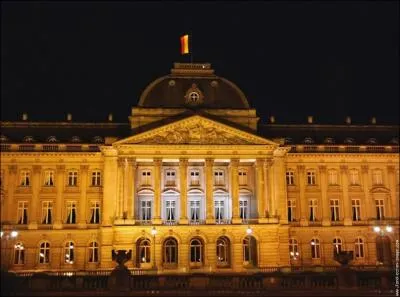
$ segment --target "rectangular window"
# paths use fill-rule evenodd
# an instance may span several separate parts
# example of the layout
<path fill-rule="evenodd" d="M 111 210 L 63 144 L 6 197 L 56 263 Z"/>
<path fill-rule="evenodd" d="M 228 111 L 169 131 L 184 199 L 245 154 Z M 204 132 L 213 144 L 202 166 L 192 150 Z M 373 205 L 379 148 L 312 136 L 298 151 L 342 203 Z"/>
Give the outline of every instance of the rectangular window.
<path fill-rule="evenodd" d="M 149 200 L 142 200 L 141 203 L 141 220 L 146 221 L 150 221 L 151 219 L 151 201 Z"/>
<path fill-rule="evenodd" d="M 287 171 L 286 174 L 286 181 L 287 185 L 294 185 L 294 172 L 292 171 Z"/>
<path fill-rule="evenodd" d="M 296 221 L 296 201 L 294 200 L 288 200 L 288 220 L 289 222 L 293 222 Z"/>
<path fill-rule="evenodd" d="M 221 170 L 216 170 L 218 171 L 214 171 L 214 185 L 218 186 L 219 185 L 224 185 L 224 172 Z"/>
<path fill-rule="evenodd" d="M 316 199 L 312 199 L 310 200 L 309 201 L 309 221 L 316 221 L 317 219 L 317 201 Z"/>
<path fill-rule="evenodd" d="M 330 203 L 331 221 L 338 221 L 340 220 L 339 215 L 339 200 L 335 199 L 332 199 L 331 198 Z"/>
<path fill-rule="evenodd" d="M 314 171 L 307 171 L 307 184 L 310 185 L 315 185 L 316 183 L 316 175 Z"/>
<path fill-rule="evenodd" d="M 93 171 L 92 174 L 92 178 L 91 185 L 95 187 L 97 187 L 101 186 L 101 172 L 99 171 Z"/>
<path fill-rule="evenodd" d="M 244 220 L 246 220 L 248 217 L 248 201 L 246 200 L 240 200 L 239 203 L 240 218 Z"/>
<path fill-rule="evenodd" d="M 190 172 L 190 182 L 191 186 L 199 186 L 200 184 L 200 180 L 199 175 L 200 177 L 200 172 L 197 170 L 193 170 L 191 171 Z"/>
<path fill-rule="evenodd" d="M 247 185 L 248 181 L 247 180 L 247 172 L 243 170 L 242 170 L 238 172 L 239 178 L 239 185 Z"/>
<path fill-rule="evenodd" d="M 358 185 L 360 184 L 359 179 L 359 174 L 358 170 L 351 170 L 349 175 L 349 179 L 350 185 Z"/>
<path fill-rule="evenodd" d="M 28 202 L 26 201 L 19 201 L 18 204 L 17 217 L 18 215 L 18 224 L 27 224 L 28 220 Z"/>
<path fill-rule="evenodd" d="M 54 186 L 54 171 L 48 170 L 46 170 L 44 174 L 44 185 L 47 186 Z"/>
<path fill-rule="evenodd" d="M 175 171 L 173 170 L 167 170 L 166 173 L 166 186 L 175 186 L 176 182 L 175 175 Z"/>
<path fill-rule="evenodd" d="M 338 183 L 338 175 L 336 171 L 334 170 L 332 170 L 328 172 L 328 185 L 337 185 Z"/>
<path fill-rule="evenodd" d="M 222 223 L 224 218 L 224 201 L 220 200 L 216 200 L 215 203 L 215 218 L 217 223 Z"/>
<path fill-rule="evenodd" d="M 26 170 L 22 170 L 20 174 L 22 175 L 20 176 L 21 180 L 20 185 L 24 187 L 26 187 L 30 186 L 30 172 Z"/>
<path fill-rule="evenodd" d="M 42 204 L 42 224 L 52 224 L 52 218 L 53 202 L 49 201 L 43 201 Z"/>
<path fill-rule="evenodd" d="M 372 178 L 373 180 L 373 184 L 376 185 L 382 185 L 383 183 L 382 175 L 382 171 L 380 170 L 375 170 L 374 169 Z"/>
<path fill-rule="evenodd" d="M 68 186 L 71 187 L 75 187 L 77 186 L 78 176 L 78 172 L 76 171 L 69 171 L 68 174 Z"/>
<path fill-rule="evenodd" d="M 90 205 L 91 216 L 90 219 L 90 224 L 99 224 L 100 222 L 100 202 L 96 201 L 92 201 Z"/>
<path fill-rule="evenodd" d="M 74 201 L 67 201 L 66 209 L 67 213 L 67 217 L 66 222 L 68 224 L 75 224 L 76 222 L 76 202 Z"/>
<path fill-rule="evenodd" d="M 360 208 L 361 208 L 360 204 L 360 200 L 358 199 L 352 199 L 352 219 L 353 221 L 357 221 L 361 220 L 361 215 Z"/>
<path fill-rule="evenodd" d="M 151 184 L 151 171 L 149 170 L 143 170 L 142 173 L 141 182 L 142 186 L 150 186 Z"/>
<path fill-rule="evenodd" d="M 176 209 L 176 202 L 173 200 L 166 200 L 166 221 L 171 222 L 175 222 L 176 214 L 175 215 Z"/>
<path fill-rule="evenodd" d="M 384 218 L 384 203 L 383 199 L 376 199 L 375 202 L 376 208 L 376 212 L 377 220 L 383 220 Z"/>
<path fill-rule="evenodd" d="M 200 218 L 200 201 L 198 200 L 192 200 L 194 201 L 190 201 L 190 218 L 191 222 L 199 222 Z"/>

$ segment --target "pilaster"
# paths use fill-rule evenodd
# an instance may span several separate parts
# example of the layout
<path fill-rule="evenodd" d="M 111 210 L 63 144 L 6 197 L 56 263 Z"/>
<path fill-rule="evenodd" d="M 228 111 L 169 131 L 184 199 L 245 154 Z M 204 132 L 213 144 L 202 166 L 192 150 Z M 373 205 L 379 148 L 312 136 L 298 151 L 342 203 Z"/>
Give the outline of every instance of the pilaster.
<path fill-rule="evenodd" d="M 303 165 L 298 165 L 297 167 L 297 171 L 299 176 L 298 178 L 300 202 L 300 222 L 301 226 L 308 226 L 307 213 L 307 209 L 308 207 L 306 198 L 305 193 L 305 182 L 304 178 L 305 170 L 305 166 Z"/>
<path fill-rule="evenodd" d="M 213 169 L 214 159 L 208 157 L 205 161 L 205 165 L 206 185 L 206 223 L 209 224 L 213 224 L 215 223 L 214 212 L 213 186 Z"/>
<path fill-rule="evenodd" d="M 5 212 L 1 211 L 4 217 L 1 218 L 12 224 L 15 219 L 13 216 L 13 214 L 17 208 L 15 204 L 14 198 L 14 194 L 16 186 L 17 180 L 17 165 L 9 165 L 8 169 L 9 173 L 9 176 L 7 186 L 7 195 L 4 195 L 6 200 L 5 205 Z M 28 219 L 29 221 L 29 216 Z"/>
<path fill-rule="evenodd" d="M 232 223 L 235 224 L 240 224 L 242 223 L 242 219 L 240 218 L 239 211 L 239 180 L 238 171 L 239 159 L 234 158 L 236 159 L 231 159 L 230 164 L 231 179 L 232 203 Z"/>
<path fill-rule="evenodd" d="M 370 187 L 369 176 L 369 169 L 368 165 L 362 165 L 361 168 L 363 183 L 363 188 L 365 196 L 365 207 L 364 214 L 362 213 L 364 217 L 364 219 L 368 220 L 370 218 L 374 217 L 372 210 L 373 205 L 372 204 L 371 198 L 369 192 Z"/>
<path fill-rule="evenodd" d="M 342 182 L 343 194 L 343 198 L 344 218 L 344 226 L 348 226 L 352 225 L 351 210 L 351 202 L 349 197 L 348 184 L 349 186 L 348 177 L 348 166 L 344 165 L 343 164 L 340 168 Z"/>
<path fill-rule="evenodd" d="M 30 218 L 30 222 L 28 226 L 28 229 L 37 229 L 38 227 L 38 212 L 39 200 L 40 182 L 41 166 L 39 165 L 35 165 L 33 166 L 32 187 L 32 194 Z"/>
<path fill-rule="evenodd" d="M 179 224 L 188 224 L 187 209 L 187 177 L 188 159 L 182 157 L 179 161 L 179 165 L 180 187 L 180 216 Z"/>
<path fill-rule="evenodd" d="M 80 168 L 80 194 L 78 210 L 79 215 L 78 228 L 86 228 L 87 220 L 87 216 L 86 212 L 87 208 L 87 190 L 88 172 L 89 166 L 87 165 L 81 165 Z"/>
<path fill-rule="evenodd" d="M 62 229 L 62 217 L 63 201 L 62 196 L 64 188 L 64 179 L 65 165 L 57 165 L 56 168 L 56 180 L 55 184 L 56 188 L 56 199 L 54 207 L 55 207 L 55 218 L 53 226 L 54 229 Z"/>
<path fill-rule="evenodd" d="M 117 150 L 111 147 L 107 147 L 102 149 L 104 156 L 104 181 L 103 198 L 102 217 L 102 226 L 106 227 L 112 225 L 114 221 L 116 213 L 117 191 L 117 169 L 118 171 L 117 157 L 118 153 Z"/>
<path fill-rule="evenodd" d="M 265 160 L 263 159 L 256 159 L 255 165 L 256 185 L 257 208 L 259 224 L 264 218 L 265 220 L 265 211 L 264 184 L 264 166 Z"/>
<path fill-rule="evenodd" d="M 319 168 L 319 172 L 321 179 L 321 187 L 322 217 L 322 225 L 325 226 L 330 226 L 331 224 L 330 220 L 329 203 L 327 195 L 327 170 L 325 165 L 321 165 L 317 168 Z"/>
<path fill-rule="evenodd" d="M 153 162 L 154 164 L 154 211 L 153 224 L 158 225 L 162 224 L 161 217 L 161 173 L 162 159 L 160 158 L 154 158 Z"/>

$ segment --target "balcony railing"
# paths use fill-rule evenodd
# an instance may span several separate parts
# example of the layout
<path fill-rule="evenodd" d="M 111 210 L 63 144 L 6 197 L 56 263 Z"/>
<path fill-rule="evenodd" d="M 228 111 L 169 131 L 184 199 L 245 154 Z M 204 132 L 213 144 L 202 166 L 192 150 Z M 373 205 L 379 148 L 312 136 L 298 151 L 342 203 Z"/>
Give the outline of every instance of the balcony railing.
<path fill-rule="evenodd" d="M 189 224 L 192 225 L 201 225 L 205 224 L 205 220 L 200 220 L 201 219 L 197 220 L 189 220 Z"/>
<path fill-rule="evenodd" d="M 231 219 L 216 219 L 215 224 L 223 225 L 224 224 L 231 224 Z"/>
<path fill-rule="evenodd" d="M 150 225 L 152 224 L 152 220 L 138 220 L 135 222 L 139 225 Z"/>
<path fill-rule="evenodd" d="M 176 225 L 177 225 L 177 221 L 175 220 L 163 220 L 163 225 L 171 226 Z"/>

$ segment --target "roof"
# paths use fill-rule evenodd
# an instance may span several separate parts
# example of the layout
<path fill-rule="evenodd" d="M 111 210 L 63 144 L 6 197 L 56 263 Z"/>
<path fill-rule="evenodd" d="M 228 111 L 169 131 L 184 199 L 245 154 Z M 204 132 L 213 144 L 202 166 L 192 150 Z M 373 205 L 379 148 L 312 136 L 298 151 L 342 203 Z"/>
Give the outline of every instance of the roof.
<path fill-rule="evenodd" d="M 247 109 L 251 108 L 250 107 L 244 93 L 232 82 L 224 78 L 216 76 L 209 63 L 198 63 L 194 64 L 184 63 L 175 63 L 173 68 L 170 74 L 159 78 L 150 83 L 143 92 L 138 103 L 138 107 L 161 107 L 168 108 L 185 107 L 189 106 L 193 108 L 194 106 L 188 103 L 187 96 L 191 89 L 197 89 L 201 95 L 202 102 L 197 107 L 212 108 Z"/>

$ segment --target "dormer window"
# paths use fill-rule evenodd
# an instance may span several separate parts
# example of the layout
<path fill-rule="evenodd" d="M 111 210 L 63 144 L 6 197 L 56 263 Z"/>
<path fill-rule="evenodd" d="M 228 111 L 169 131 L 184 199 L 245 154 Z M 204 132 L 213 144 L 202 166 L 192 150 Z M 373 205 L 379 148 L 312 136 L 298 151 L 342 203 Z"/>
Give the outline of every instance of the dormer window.
<path fill-rule="evenodd" d="M 312 138 L 308 137 L 306 137 L 303 142 L 305 143 L 303 144 L 314 144 L 314 140 Z"/>
<path fill-rule="evenodd" d="M 9 139 L 5 136 L 3 135 L 0 136 L 0 141 L 1 143 L 6 142 L 8 142 Z"/>
<path fill-rule="evenodd" d="M 335 142 L 334 138 L 329 137 L 325 139 L 324 142 L 326 144 L 335 144 Z"/>
<path fill-rule="evenodd" d="M 28 143 L 34 142 L 34 138 L 31 136 L 26 136 L 23 138 L 23 142 L 30 142 Z"/>
<path fill-rule="evenodd" d="M 348 137 L 344 140 L 345 145 L 346 144 L 355 144 L 355 142 L 354 138 Z"/>
<path fill-rule="evenodd" d="M 376 138 L 370 138 L 367 140 L 367 144 L 373 144 L 371 145 L 377 144 L 377 142 Z"/>
<path fill-rule="evenodd" d="M 103 138 L 99 136 L 95 136 L 94 138 L 93 136 L 93 142 L 96 143 L 103 143 Z"/>
<path fill-rule="evenodd" d="M 82 142 L 81 141 L 80 137 L 76 136 L 74 136 L 71 138 L 71 142 L 76 143 Z"/>
<path fill-rule="evenodd" d="M 57 138 L 55 136 L 51 136 L 47 138 L 47 142 L 51 142 L 52 143 L 57 142 Z"/>
<path fill-rule="evenodd" d="M 190 185 L 193 186 L 199 186 L 200 182 L 200 174 L 199 170 L 195 169 L 196 170 L 191 170 L 190 173 Z"/>
<path fill-rule="evenodd" d="M 399 139 L 395 137 L 391 139 L 389 143 L 391 144 L 395 144 L 398 145 L 399 143 Z"/>
<path fill-rule="evenodd" d="M 293 139 L 289 137 L 287 137 L 284 139 L 284 143 L 287 144 L 292 144 L 293 143 Z"/>

